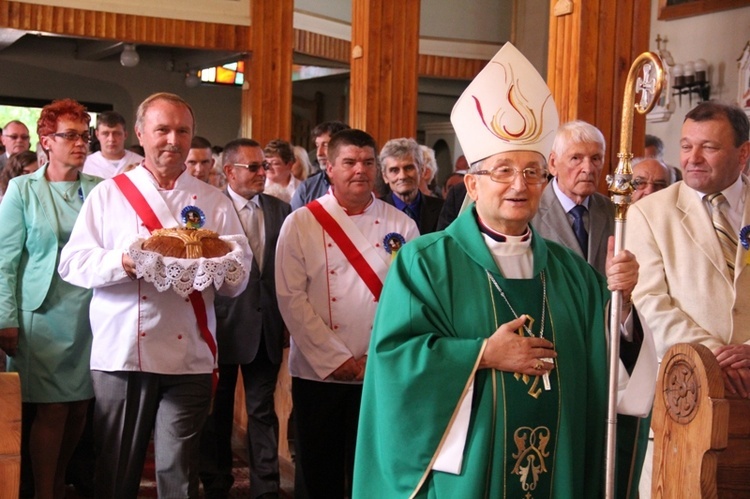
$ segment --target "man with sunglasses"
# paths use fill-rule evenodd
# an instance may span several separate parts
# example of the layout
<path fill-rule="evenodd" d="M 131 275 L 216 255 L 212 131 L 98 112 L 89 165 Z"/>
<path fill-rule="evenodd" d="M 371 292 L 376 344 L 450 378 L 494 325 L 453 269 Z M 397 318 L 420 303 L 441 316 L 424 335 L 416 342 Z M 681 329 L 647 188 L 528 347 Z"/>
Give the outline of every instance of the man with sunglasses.
<path fill-rule="evenodd" d="M 276 244 L 283 221 L 291 211 L 289 204 L 264 193 L 268 165 L 260 144 L 252 139 L 243 138 L 230 141 L 223 149 L 223 167 L 227 180 L 226 195 L 231 199 L 253 252 L 253 258 L 248 285 L 244 292 L 235 298 L 219 297 L 215 301 L 219 366 L 219 381 L 214 402 L 214 410 L 204 430 L 201 445 L 201 477 L 207 499 L 226 498 L 233 482 L 232 469 L 233 456 L 231 442 L 235 386 L 238 370 L 242 372 L 247 417 L 247 445 L 249 460 L 251 498 L 278 498 L 280 485 L 278 453 L 278 437 L 279 425 L 274 406 L 274 393 L 284 347 L 284 325 L 277 303 L 274 271 Z"/>
<path fill-rule="evenodd" d="M 5 125 L 2 129 L 2 135 L 0 138 L 5 149 L 5 153 L 0 156 L 0 170 L 4 167 L 9 157 L 20 152 L 26 151 L 30 149 L 30 137 L 28 129 L 25 124 L 17 120 L 12 120 Z"/>

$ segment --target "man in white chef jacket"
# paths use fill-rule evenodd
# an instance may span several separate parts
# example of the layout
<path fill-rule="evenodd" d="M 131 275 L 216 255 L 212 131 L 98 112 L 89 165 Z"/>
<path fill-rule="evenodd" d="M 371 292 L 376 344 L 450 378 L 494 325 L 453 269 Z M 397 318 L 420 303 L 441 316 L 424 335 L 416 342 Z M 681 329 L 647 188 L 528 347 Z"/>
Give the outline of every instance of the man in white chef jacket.
<path fill-rule="evenodd" d="M 375 140 L 362 130 L 348 129 L 336 133 L 329 142 L 326 172 L 332 183 L 328 193 L 291 214 L 282 226 L 276 252 L 276 282 L 279 307 L 291 335 L 289 366 L 292 377 L 292 393 L 296 423 L 295 446 L 298 464 L 303 473 L 295 481 L 312 497 L 342 497 L 350 495 L 355 443 L 363 377 L 373 320 L 382 285 L 391 262 L 401 246 L 419 235 L 415 222 L 395 208 L 375 198 L 372 192 L 378 170 Z"/>
<path fill-rule="evenodd" d="M 195 126 L 192 108 L 178 95 L 159 93 L 148 97 L 138 108 L 135 130 L 146 156 L 142 166 L 103 182 L 86 199 L 66 247 L 62 251 L 59 272 L 65 281 L 94 290 L 90 312 L 93 337 L 91 367 L 96 399 L 94 425 L 96 459 L 95 497 L 136 497 L 152 429 L 154 436 L 158 497 L 198 497 L 199 435 L 209 411 L 216 360 L 214 297 L 214 285 L 185 297 L 170 289 L 161 292 L 150 282 L 138 277 L 127 248 L 138 238 L 147 238 L 155 228 L 184 227 L 191 223 L 224 235 L 236 235 L 244 255 L 243 268 L 248 269 L 252 254 L 231 201 L 220 191 L 185 172 L 185 163 Z M 245 271 L 234 279 L 226 279 L 217 292 L 234 297 L 244 290 L 249 275 Z"/>

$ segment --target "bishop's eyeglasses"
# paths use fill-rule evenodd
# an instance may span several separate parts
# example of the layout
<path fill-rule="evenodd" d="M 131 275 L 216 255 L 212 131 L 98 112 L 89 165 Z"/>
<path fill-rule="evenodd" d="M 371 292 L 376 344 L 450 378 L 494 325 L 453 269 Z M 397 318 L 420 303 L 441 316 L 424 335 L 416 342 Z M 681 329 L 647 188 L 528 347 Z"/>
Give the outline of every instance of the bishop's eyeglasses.
<path fill-rule="evenodd" d="M 500 183 L 512 183 L 518 174 L 521 173 L 526 183 L 530 185 L 544 184 L 547 180 L 547 170 L 543 168 L 535 168 L 531 167 L 520 170 L 507 166 L 501 166 L 490 170 L 481 170 L 474 172 L 469 172 L 478 175 L 488 175 L 492 181 Z"/>

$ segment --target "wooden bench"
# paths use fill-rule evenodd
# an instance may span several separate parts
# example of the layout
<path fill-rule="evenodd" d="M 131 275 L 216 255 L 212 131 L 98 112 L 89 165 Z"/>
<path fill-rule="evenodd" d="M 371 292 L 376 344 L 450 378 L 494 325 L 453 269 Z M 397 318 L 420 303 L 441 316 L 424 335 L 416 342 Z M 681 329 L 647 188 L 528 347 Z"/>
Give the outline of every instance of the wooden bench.
<path fill-rule="evenodd" d="M 729 499 L 750 497 L 750 400 L 725 397 L 721 370 L 712 352 L 703 345 L 679 344 L 671 348 L 664 357 L 659 373 L 652 420 L 654 435 L 654 452 L 652 490 L 652 499 L 670 498 L 716 498 Z"/>
<path fill-rule="evenodd" d="M 0 498 L 18 498 L 20 489 L 21 447 L 21 396 L 20 381 L 17 373 L 0 373 Z"/>

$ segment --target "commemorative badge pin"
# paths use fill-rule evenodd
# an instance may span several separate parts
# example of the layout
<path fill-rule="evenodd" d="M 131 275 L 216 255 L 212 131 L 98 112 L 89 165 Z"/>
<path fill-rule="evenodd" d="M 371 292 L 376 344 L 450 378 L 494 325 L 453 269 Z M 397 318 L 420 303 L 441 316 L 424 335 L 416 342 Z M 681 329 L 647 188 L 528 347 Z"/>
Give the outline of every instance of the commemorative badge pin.
<path fill-rule="evenodd" d="M 395 232 L 391 232 L 386 235 L 383 240 L 383 247 L 387 253 L 394 257 L 403 245 L 406 244 L 405 238 L 400 234 Z"/>
<path fill-rule="evenodd" d="M 739 233 L 739 240 L 742 246 L 746 251 L 750 249 L 750 225 L 749 225 L 742 228 Z M 750 264 L 750 252 L 747 252 L 745 258 L 746 264 Z"/>
<path fill-rule="evenodd" d="M 181 220 L 185 227 L 191 229 L 198 229 L 204 226 L 206 221 L 205 214 L 201 209 L 192 205 L 190 205 L 183 208 L 181 212 Z"/>

